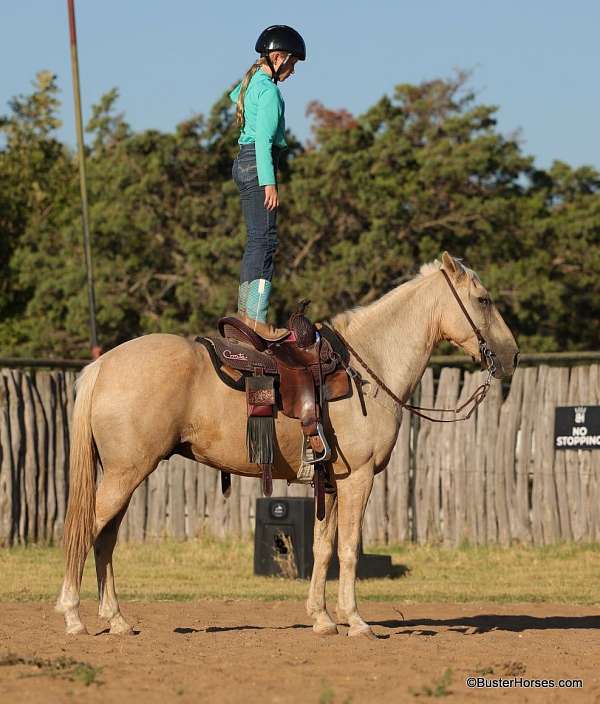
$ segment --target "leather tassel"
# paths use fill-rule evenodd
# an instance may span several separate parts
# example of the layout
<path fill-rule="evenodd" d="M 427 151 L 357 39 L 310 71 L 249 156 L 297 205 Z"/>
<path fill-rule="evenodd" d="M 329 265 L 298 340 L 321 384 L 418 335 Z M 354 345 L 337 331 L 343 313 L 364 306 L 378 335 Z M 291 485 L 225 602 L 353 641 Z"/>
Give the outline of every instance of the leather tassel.
<path fill-rule="evenodd" d="M 246 436 L 249 462 L 264 465 L 271 465 L 274 463 L 275 447 L 275 424 L 273 416 L 250 416 L 247 420 L 247 438 Z"/>

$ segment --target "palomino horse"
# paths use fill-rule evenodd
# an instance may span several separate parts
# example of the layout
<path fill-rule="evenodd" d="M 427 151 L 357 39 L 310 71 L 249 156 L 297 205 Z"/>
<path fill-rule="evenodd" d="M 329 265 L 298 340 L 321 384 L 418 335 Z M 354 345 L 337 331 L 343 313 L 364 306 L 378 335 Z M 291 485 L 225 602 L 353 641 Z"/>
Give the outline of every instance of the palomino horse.
<path fill-rule="evenodd" d="M 132 632 L 119 609 L 115 590 L 112 560 L 118 529 L 134 489 L 155 469 L 160 460 L 179 452 L 213 467 L 246 476 L 257 476 L 260 470 L 246 459 L 246 395 L 228 387 L 218 378 L 204 347 L 182 337 L 155 333 L 124 343 L 85 368 L 79 380 L 72 427 L 70 496 L 65 528 L 66 574 L 56 608 L 63 613 L 68 634 L 86 633 L 79 614 L 79 595 L 84 562 L 94 543 L 101 617 L 109 622 L 111 634 Z M 444 252 L 442 261 L 422 266 L 420 274 L 368 306 L 337 315 L 331 323 L 380 380 L 400 399 L 407 400 L 420 380 L 434 348 L 442 340 L 451 341 L 477 359 L 480 355 L 479 343 L 465 312 L 481 331 L 494 360 L 495 377 L 512 375 L 518 354 L 515 341 L 476 274 Z M 325 520 L 315 522 L 314 564 L 307 605 L 316 633 L 325 635 L 339 632 L 325 606 L 325 582 L 337 528 L 340 569 L 337 621 L 349 624 L 349 635 L 373 635 L 358 613 L 355 595 L 355 577 L 363 517 L 375 474 L 386 467 L 400 427 L 401 408 L 382 393 L 372 393 L 379 384 L 353 357 L 352 363 L 365 379 L 366 418 L 358 394 L 328 404 L 328 433 L 335 449 L 329 474 L 337 492 L 326 495 Z M 299 469 L 302 438 L 299 422 L 279 414 L 276 420 L 277 453 L 273 477 L 294 480 Z M 104 469 L 96 492 L 96 462 Z M 466 310 L 462 311 L 448 283 L 452 284 Z"/>

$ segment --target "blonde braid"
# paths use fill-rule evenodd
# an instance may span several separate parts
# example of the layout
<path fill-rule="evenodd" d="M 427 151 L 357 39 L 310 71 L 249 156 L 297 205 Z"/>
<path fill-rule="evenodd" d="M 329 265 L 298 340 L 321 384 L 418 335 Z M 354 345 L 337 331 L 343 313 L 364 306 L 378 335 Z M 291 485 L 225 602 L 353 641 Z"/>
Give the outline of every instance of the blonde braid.
<path fill-rule="evenodd" d="M 265 58 L 261 57 L 249 68 L 242 80 L 240 89 L 236 105 L 236 121 L 239 127 L 243 129 L 245 123 L 244 112 L 244 99 L 247 88 L 250 81 L 254 75 L 266 62 Z"/>

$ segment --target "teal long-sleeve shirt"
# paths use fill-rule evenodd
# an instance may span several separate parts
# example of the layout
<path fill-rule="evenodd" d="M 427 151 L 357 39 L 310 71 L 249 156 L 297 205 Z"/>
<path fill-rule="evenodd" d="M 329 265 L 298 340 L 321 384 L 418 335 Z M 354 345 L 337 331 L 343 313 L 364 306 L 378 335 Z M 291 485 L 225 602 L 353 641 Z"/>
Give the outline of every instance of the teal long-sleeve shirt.
<path fill-rule="evenodd" d="M 272 147 L 287 148 L 287 144 L 285 140 L 285 105 L 279 89 L 265 72 L 259 69 L 250 80 L 244 98 L 244 117 L 245 123 L 238 140 L 240 144 L 255 144 L 258 181 L 261 186 L 276 184 L 275 174 L 272 157 Z M 233 103 L 237 103 L 241 82 L 230 94 L 230 98 Z"/>

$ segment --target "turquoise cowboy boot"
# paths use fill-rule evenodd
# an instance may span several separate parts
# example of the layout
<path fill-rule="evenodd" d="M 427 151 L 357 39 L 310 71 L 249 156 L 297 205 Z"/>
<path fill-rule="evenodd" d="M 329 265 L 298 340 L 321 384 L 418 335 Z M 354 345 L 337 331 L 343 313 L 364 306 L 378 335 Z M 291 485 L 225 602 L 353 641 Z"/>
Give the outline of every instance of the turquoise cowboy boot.
<path fill-rule="evenodd" d="M 271 282 L 265 279 L 257 279 L 249 282 L 245 314 L 241 319 L 261 337 L 270 341 L 278 341 L 289 335 L 289 330 L 282 328 L 277 328 L 271 325 L 266 322 L 267 315 L 271 290 Z"/>

